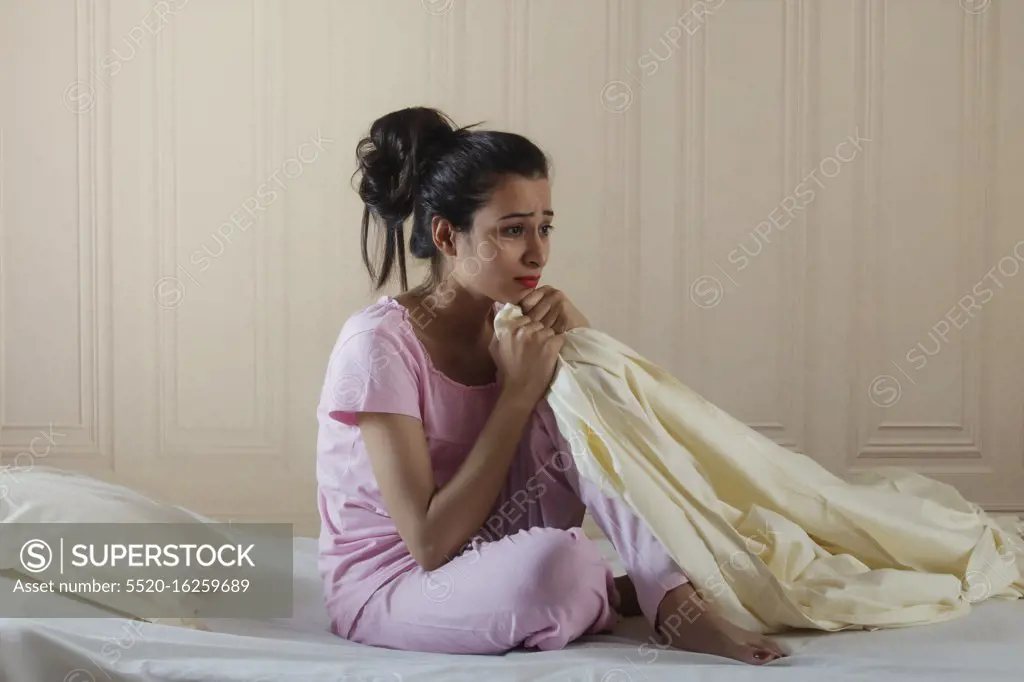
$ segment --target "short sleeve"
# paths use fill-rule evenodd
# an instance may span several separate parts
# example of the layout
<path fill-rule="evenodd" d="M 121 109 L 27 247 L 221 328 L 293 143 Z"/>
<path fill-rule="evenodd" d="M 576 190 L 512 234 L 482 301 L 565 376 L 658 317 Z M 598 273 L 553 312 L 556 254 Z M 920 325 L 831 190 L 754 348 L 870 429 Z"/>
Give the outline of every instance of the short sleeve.
<path fill-rule="evenodd" d="M 422 419 L 420 381 L 416 363 L 408 347 L 398 332 L 382 323 L 368 329 L 359 330 L 341 340 L 330 361 L 325 392 L 329 416 L 338 422 L 349 425 L 356 425 L 355 415 L 359 412 L 378 412 L 402 414 Z"/>

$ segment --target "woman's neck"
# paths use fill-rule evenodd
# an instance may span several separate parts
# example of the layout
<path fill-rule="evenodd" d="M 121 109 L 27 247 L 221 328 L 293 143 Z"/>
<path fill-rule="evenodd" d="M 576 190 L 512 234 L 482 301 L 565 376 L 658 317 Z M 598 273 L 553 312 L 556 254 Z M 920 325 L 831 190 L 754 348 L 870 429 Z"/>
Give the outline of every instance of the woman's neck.
<path fill-rule="evenodd" d="M 413 322 L 429 335 L 435 337 L 440 336 L 450 339 L 457 339 L 474 345 L 479 342 L 485 345 L 489 343 L 492 330 L 492 312 L 494 308 L 494 300 L 470 291 L 450 282 L 446 281 L 430 292 L 412 293 L 398 297 L 403 304 L 410 309 Z"/>

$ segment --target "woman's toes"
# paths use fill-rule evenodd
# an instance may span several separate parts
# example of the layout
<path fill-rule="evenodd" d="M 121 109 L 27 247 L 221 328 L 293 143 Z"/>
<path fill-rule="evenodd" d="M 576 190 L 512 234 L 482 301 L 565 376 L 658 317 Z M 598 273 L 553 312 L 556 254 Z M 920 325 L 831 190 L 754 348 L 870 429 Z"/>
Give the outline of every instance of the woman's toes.
<path fill-rule="evenodd" d="M 777 642 L 767 637 L 762 637 L 757 644 L 761 647 L 769 650 L 775 653 L 779 657 L 785 657 L 789 655 L 787 651 Z"/>
<path fill-rule="evenodd" d="M 781 658 L 778 654 L 767 648 L 759 646 L 753 642 L 734 642 L 731 646 L 727 647 L 723 653 L 727 657 L 742 662 L 753 665 L 762 665 Z"/>
<path fill-rule="evenodd" d="M 757 637 L 754 639 L 748 640 L 745 644 L 756 664 L 763 664 L 786 657 L 787 653 L 780 647 L 770 639 L 763 637 Z"/>
<path fill-rule="evenodd" d="M 763 665 L 779 658 L 778 654 L 768 649 L 755 646 L 748 646 L 745 655 L 745 662 L 755 665 Z"/>

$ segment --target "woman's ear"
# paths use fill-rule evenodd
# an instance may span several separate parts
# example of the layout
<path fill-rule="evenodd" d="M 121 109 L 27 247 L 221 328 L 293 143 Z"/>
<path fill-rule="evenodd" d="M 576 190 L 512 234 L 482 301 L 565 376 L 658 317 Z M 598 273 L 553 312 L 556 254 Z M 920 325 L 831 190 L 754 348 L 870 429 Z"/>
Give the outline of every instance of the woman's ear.
<path fill-rule="evenodd" d="M 448 256 L 452 257 L 457 256 L 455 242 L 455 237 L 456 233 L 450 221 L 440 216 L 436 215 L 432 219 L 432 223 L 431 227 L 433 242 L 438 250 Z"/>

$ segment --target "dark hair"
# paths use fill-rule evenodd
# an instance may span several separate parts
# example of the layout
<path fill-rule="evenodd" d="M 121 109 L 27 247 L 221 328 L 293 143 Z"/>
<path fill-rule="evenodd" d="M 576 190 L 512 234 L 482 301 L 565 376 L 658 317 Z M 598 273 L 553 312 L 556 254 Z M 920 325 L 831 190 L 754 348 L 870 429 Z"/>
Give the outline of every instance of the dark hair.
<path fill-rule="evenodd" d="M 374 121 L 367 136 L 360 140 L 356 149 L 358 167 L 353 176 L 362 175 L 357 190 L 364 203 L 361 245 L 363 260 L 377 291 L 389 280 L 397 257 L 403 293 L 408 290 L 405 259 L 404 224 L 411 214 L 413 219 L 409 243 L 411 255 L 431 260 L 431 276 L 420 288 L 428 289 L 439 284 L 442 276 L 443 256 L 432 241 L 432 218 L 438 215 L 450 221 L 458 233 L 471 229 L 474 213 L 489 200 L 496 183 L 505 175 L 519 175 L 531 178 L 548 178 L 549 163 L 546 155 L 529 139 L 514 133 L 470 129 L 476 126 L 457 127 L 446 114 L 433 108 L 411 107 L 389 113 Z M 383 253 L 378 267 L 371 264 L 368 248 L 370 216 L 382 231 Z"/>

